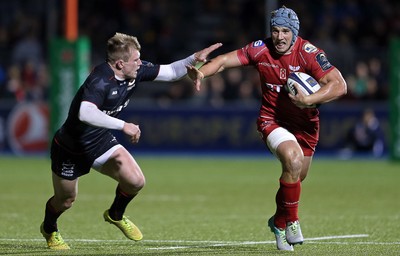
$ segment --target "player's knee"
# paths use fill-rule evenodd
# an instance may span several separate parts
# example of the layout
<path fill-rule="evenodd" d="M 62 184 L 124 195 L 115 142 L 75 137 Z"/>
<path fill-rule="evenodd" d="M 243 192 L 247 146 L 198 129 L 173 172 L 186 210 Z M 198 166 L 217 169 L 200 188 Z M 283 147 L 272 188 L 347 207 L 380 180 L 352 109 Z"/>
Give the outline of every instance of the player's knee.
<path fill-rule="evenodd" d="M 142 175 L 138 175 L 140 176 L 136 176 L 128 181 L 127 184 L 131 193 L 136 193 L 138 192 L 144 187 L 145 183 L 145 177 Z"/>
<path fill-rule="evenodd" d="M 68 196 L 66 197 L 60 198 L 60 199 L 55 201 L 56 207 L 58 210 L 63 211 L 67 210 L 72 207 L 74 202 L 75 202 L 76 197 L 74 196 Z"/>
<path fill-rule="evenodd" d="M 65 201 L 64 204 L 65 209 L 68 209 L 72 207 L 74 202 L 75 202 L 75 196 L 74 198 L 70 198 Z"/>
<path fill-rule="evenodd" d="M 143 175 L 139 177 L 135 180 L 134 185 L 138 190 L 140 190 L 145 186 L 146 180 L 145 182 L 145 178 Z"/>
<path fill-rule="evenodd" d="M 300 174 L 301 172 L 304 159 L 303 153 L 296 150 L 296 151 L 293 152 L 291 159 L 291 164 L 293 168 L 294 171 L 299 173 Z"/>
<path fill-rule="evenodd" d="M 283 167 L 283 171 L 288 173 L 292 178 L 292 179 L 296 179 L 300 178 L 302 170 L 303 160 L 304 162 L 304 157 L 301 151 L 302 150 L 298 150 L 292 149 L 291 150 L 287 150 L 286 154 L 284 155 L 284 159 L 282 159 Z"/>
<path fill-rule="evenodd" d="M 302 151 L 296 148 L 290 148 L 292 149 L 288 149 L 285 155 L 286 161 L 288 161 L 293 168 L 294 169 L 299 169 L 300 171 L 304 158 L 304 156 Z"/>

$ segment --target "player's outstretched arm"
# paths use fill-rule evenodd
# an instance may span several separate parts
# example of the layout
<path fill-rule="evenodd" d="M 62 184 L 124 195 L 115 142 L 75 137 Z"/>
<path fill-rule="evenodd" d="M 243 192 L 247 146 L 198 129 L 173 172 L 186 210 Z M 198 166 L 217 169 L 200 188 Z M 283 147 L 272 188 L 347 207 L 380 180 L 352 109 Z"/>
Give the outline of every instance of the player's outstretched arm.
<path fill-rule="evenodd" d="M 187 65 L 186 69 L 189 77 L 193 81 L 195 86 L 198 91 L 200 90 L 201 80 L 206 77 L 211 76 L 224 70 L 228 68 L 237 67 L 242 65 L 237 55 L 237 50 L 224 54 L 220 55 L 212 59 L 204 64 L 201 68 L 197 69 L 191 65 Z"/>
<path fill-rule="evenodd" d="M 202 50 L 195 53 L 194 56 L 196 61 L 199 62 L 206 62 L 209 54 L 222 46 L 222 43 L 216 43 Z"/>
<path fill-rule="evenodd" d="M 201 61 L 205 61 L 210 53 L 223 45 L 221 43 L 217 43 L 210 46 L 200 51 L 199 51 L 184 59 L 179 60 L 167 65 L 160 65 L 159 73 L 155 79 L 155 81 L 175 81 L 180 79 L 187 74 L 186 66 L 190 65 L 194 65 Z"/>
<path fill-rule="evenodd" d="M 187 71 L 187 73 L 189 77 L 193 82 L 197 91 L 200 91 L 201 83 L 201 81 L 204 77 L 203 73 L 199 71 L 196 67 L 189 65 L 187 67 L 186 65 Z"/>

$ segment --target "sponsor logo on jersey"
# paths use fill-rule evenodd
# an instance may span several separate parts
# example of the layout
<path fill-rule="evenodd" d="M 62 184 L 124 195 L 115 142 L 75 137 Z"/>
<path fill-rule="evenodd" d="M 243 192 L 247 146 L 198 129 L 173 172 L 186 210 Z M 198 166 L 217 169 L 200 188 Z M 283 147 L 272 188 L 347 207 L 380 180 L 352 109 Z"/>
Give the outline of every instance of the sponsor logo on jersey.
<path fill-rule="evenodd" d="M 300 66 L 295 66 L 289 65 L 289 69 L 294 72 L 298 71 L 300 68 Z"/>
<path fill-rule="evenodd" d="M 261 40 L 260 40 L 253 42 L 253 43 L 252 47 L 256 48 L 257 47 L 263 46 L 264 44 L 265 43 Z"/>
<path fill-rule="evenodd" d="M 116 113 L 123 111 L 121 110 L 128 106 L 130 100 L 128 99 L 125 103 L 119 106 L 114 110 L 103 110 L 104 113 L 111 116 L 115 114 Z"/>
<path fill-rule="evenodd" d="M 136 86 L 135 81 L 136 80 L 133 80 L 129 82 L 128 85 L 127 89 L 128 91 L 135 87 Z"/>
<path fill-rule="evenodd" d="M 61 175 L 65 177 L 72 177 L 74 174 L 75 164 L 73 164 L 68 161 L 63 163 L 62 162 L 62 166 Z"/>
<path fill-rule="evenodd" d="M 316 48 L 313 44 L 309 43 L 307 43 L 303 45 L 303 48 L 305 52 L 309 53 L 313 53 L 317 51 L 318 50 L 317 47 Z"/>
<path fill-rule="evenodd" d="M 267 66 L 265 67 L 279 68 L 279 66 L 278 65 L 264 62 L 260 62 L 259 64 L 258 62 L 258 65 Z"/>
<path fill-rule="evenodd" d="M 325 71 L 332 67 L 331 63 L 328 60 L 325 54 L 325 53 L 322 52 L 316 55 L 316 60 L 320 66 L 323 71 Z"/>
<path fill-rule="evenodd" d="M 282 87 L 283 89 L 283 85 L 275 84 L 268 83 L 264 83 L 264 84 L 269 90 L 278 92 L 278 94 L 281 90 Z"/>
<path fill-rule="evenodd" d="M 118 93 L 118 89 L 114 88 L 112 88 L 109 92 L 108 98 L 111 99 L 117 99 L 119 97 Z"/>

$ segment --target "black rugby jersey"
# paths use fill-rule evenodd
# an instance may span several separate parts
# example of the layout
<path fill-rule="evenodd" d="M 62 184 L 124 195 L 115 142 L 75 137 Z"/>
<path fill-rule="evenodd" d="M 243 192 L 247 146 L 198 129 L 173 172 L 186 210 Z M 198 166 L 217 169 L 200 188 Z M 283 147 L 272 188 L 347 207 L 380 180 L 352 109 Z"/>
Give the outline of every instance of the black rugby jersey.
<path fill-rule="evenodd" d="M 103 63 L 95 67 L 77 92 L 72 101 L 66 121 L 58 131 L 56 135 L 56 139 L 59 144 L 69 150 L 77 153 L 82 152 L 87 152 L 97 148 L 97 144 L 101 142 L 101 138 L 110 130 L 108 129 L 91 126 L 80 121 L 78 117 L 81 101 L 87 101 L 93 103 L 102 111 L 108 115 L 114 117 L 118 117 L 119 113 L 128 105 L 129 100 L 140 81 L 152 81 L 158 76 L 160 65 L 154 65 L 150 62 L 142 61 L 142 64 L 138 71 L 136 79 L 133 81 L 128 80 L 120 81 L 115 78 L 115 74 L 107 62 Z"/>

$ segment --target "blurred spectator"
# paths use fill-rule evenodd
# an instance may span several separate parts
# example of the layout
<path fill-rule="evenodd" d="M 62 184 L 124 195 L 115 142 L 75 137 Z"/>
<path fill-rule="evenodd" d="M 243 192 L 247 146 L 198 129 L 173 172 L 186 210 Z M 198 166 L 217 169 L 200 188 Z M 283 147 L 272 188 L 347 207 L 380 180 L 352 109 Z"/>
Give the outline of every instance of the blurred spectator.
<path fill-rule="evenodd" d="M 239 93 L 241 84 L 244 79 L 242 70 L 238 69 L 228 69 L 225 74 L 222 74 L 225 79 L 224 80 L 225 85 L 224 87 L 223 98 L 228 101 L 230 101 L 235 100 L 239 98 Z"/>
<path fill-rule="evenodd" d="M 34 25 L 35 23 L 31 24 L 25 24 L 26 27 L 21 31 L 21 37 L 16 43 L 12 50 L 11 61 L 13 65 L 17 65 L 22 66 L 29 62 L 33 65 L 34 68 L 42 64 L 44 60 L 42 46 L 43 42 L 40 42 L 37 29 Z M 29 22 L 35 22 L 34 18 L 26 21 Z"/>
<path fill-rule="evenodd" d="M 368 67 L 366 63 L 364 62 L 359 62 L 356 64 L 355 77 L 355 82 L 354 87 L 350 88 L 351 89 L 351 93 L 357 98 L 361 98 L 367 95 L 368 87 L 369 80 L 370 80 L 368 72 Z"/>
<path fill-rule="evenodd" d="M 183 80 L 172 82 L 171 84 L 168 88 L 166 92 L 162 91 L 162 92 L 157 94 L 155 97 L 159 106 L 164 107 L 168 107 L 174 105 L 176 106 L 179 102 L 184 102 L 189 99 L 193 95 L 194 87 L 192 82 L 187 79 L 181 79 Z"/>
<path fill-rule="evenodd" d="M 379 157 L 383 156 L 385 147 L 384 142 L 384 137 L 383 132 L 381 129 L 380 123 L 372 109 L 368 108 L 369 109 L 365 109 L 359 121 L 356 122 L 355 126 L 351 128 L 347 135 L 347 144 L 345 149 L 341 152 L 342 156 L 350 157 L 351 156 L 358 153 L 365 154 L 370 154 L 375 157 Z"/>
<path fill-rule="evenodd" d="M 27 61 L 23 66 L 21 76 L 23 87 L 25 91 L 25 100 L 32 101 L 43 101 L 46 97 L 46 93 L 48 84 L 48 77 L 46 65 L 42 64 L 38 65 L 39 66 L 34 66 L 33 62 Z"/>
<path fill-rule="evenodd" d="M 42 24 L 39 16 L 29 15 L 20 10 L 14 15 L 14 21 L 10 26 L 10 33 L 0 33 L 0 42 L 11 45 L 8 58 L 9 57 L 7 69 L 7 81 L 5 84 L 5 94 L 10 95 L 17 101 L 23 101 L 27 100 L 31 101 L 44 100 L 47 88 L 47 68 L 45 68 L 45 57 L 43 50 L 45 43 L 40 34 Z"/>
<path fill-rule="evenodd" d="M 225 102 L 223 95 L 225 88 L 225 84 L 224 80 L 220 74 L 218 74 L 213 76 L 206 79 L 205 84 L 202 88 L 208 87 L 208 93 L 207 102 L 210 106 L 218 108 L 223 106 Z"/>
<path fill-rule="evenodd" d="M 368 62 L 370 76 L 376 81 L 377 85 L 376 99 L 382 100 L 387 99 L 388 99 L 389 88 L 388 79 L 388 75 L 383 68 L 383 65 L 381 60 L 377 57 L 372 57 Z"/>
<path fill-rule="evenodd" d="M 25 91 L 23 87 L 21 76 L 21 71 L 20 69 L 17 65 L 9 66 L 8 73 L 7 92 L 11 95 L 12 95 L 14 99 L 18 102 L 23 101 L 25 98 Z"/>
<path fill-rule="evenodd" d="M 374 78 L 370 76 L 368 64 L 364 61 L 360 61 L 356 63 L 355 73 L 355 77 L 349 77 L 348 86 L 349 92 L 354 98 L 359 99 L 374 99 L 376 95 L 377 89 L 377 83 Z"/>
<path fill-rule="evenodd" d="M 252 82 L 249 80 L 242 80 L 239 86 L 239 91 L 237 99 L 241 102 L 240 103 L 242 106 L 247 105 L 253 105 L 255 102 L 254 86 Z"/>

